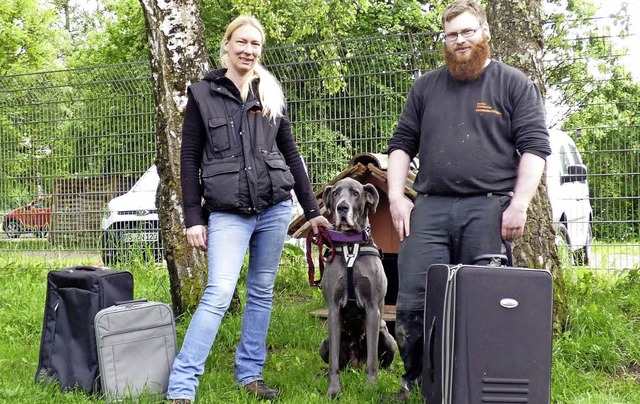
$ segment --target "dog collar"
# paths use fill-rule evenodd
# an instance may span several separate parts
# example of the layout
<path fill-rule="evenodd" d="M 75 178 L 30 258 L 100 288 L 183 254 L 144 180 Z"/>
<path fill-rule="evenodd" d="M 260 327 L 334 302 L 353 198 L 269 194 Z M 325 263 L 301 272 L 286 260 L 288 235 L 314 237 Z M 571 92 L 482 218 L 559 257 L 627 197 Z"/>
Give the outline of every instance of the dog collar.
<path fill-rule="evenodd" d="M 370 228 L 368 227 L 363 232 L 355 233 L 349 233 L 341 232 L 333 230 L 327 230 L 328 237 L 334 242 L 345 243 L 360 243 L 368 241 L 370 237 Z"/>

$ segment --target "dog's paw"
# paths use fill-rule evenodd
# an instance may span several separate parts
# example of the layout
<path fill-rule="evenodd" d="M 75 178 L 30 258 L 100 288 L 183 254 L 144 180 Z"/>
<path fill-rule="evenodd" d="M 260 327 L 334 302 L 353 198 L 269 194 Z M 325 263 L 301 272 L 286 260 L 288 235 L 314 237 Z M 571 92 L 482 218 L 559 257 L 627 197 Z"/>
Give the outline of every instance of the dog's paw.
<path fill-rule="evenodd" d="M 376 384 L 378 379 L 378 374 L 376 373 L 372 373 L 374 374 L 367 374 L 367 376 L 365 384 L 368 385 L 374 385 Z"/>
<path fill-rule="evenodd" d="M 328 389 L 327 394 L 328 396 L 335 399 L 340 392 L 341 388 L 339 381 L 337 382 L 331 382 Z"/>

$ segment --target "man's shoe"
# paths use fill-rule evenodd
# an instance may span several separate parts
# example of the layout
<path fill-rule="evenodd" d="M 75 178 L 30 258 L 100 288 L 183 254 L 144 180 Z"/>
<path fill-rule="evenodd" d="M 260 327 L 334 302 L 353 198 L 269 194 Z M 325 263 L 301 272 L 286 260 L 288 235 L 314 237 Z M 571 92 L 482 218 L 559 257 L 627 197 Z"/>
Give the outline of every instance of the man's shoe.
<path fill-rule="evenodd" d="M 244 388 L 251 394 L 255 395 L 258 399 L 267 400 L 271 400 L 277 397 L 278 393 L 278 390 L 272 389 L 265 384 L 263 380 L 257 380 L 244 386 Z"/>
<path fill-rule="evenodd" d="M 390 403 L 403 402 L 411 400 L 412 395 L 410 390 L 406 389 L 407 388 L 402 387 L 396 394 L 383 396 L 381 402 L 382 403 Z"/>
<path fill-rule="evenodd" d="M 171 404 L 191 404 L 191 400 L 187 399 L 172 399 L 168 402 Z"/>
<path fill-rule="evenodd" d="M 407 401 L 411 400 L 412 395 L 410 390 L 409 390 L 405 388 L 401 388 L 397 394 L 396 393 L 396 398 L 400 401 Z"/>

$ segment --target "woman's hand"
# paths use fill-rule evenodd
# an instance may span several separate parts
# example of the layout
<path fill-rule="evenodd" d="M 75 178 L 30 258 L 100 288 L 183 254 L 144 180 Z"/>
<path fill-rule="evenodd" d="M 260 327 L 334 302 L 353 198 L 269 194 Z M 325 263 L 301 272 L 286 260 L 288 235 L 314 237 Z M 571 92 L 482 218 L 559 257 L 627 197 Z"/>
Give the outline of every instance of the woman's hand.
<path fill-rule="evenodd" d="M 189 244 L 193 247 L 203 251 L 207 251 L 207 230 L 206 226 L 202 225 L 196 225 L 186 229 L 186 237 Z"/>
<path fill-rule="evenodd" d="M 314 234 L 318 234 L 319 232 L 319 227 L 323 227 L 327 229 L 333 229 L 333 225 L 323 216 L 317 216 L 317 217 L 310 219 L 309 222 L 311 225 Z"/>

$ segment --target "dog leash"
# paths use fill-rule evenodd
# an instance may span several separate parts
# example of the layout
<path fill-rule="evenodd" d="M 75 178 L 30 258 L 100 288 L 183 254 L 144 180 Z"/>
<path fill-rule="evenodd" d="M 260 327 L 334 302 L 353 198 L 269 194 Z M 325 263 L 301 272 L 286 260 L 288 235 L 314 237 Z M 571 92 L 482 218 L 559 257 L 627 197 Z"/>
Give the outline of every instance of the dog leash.
<path fill-rule="evenodd" d="M 308 267 L 309 286 L 319 286 L 321 282 L 324 271 L 324 263 L 327 261 L 330 262 L 335 258 L 335 248 L 332 240 L 329 235 L 328 230 L 319 226 L 317 235 L 312 232 L 314 231 L 309 231 L 306 238 L 306 256 Z M 312 256 L 312 245 L 316 245 L 318 247 L 319 255 L 319 266 L 320 276 L 318 280 L 315 279 L 315 268 Z M 328 245 L 330 247 L 331 253 L 329 257 L 325 260 L 322 249 L 324 245 Z"/>

